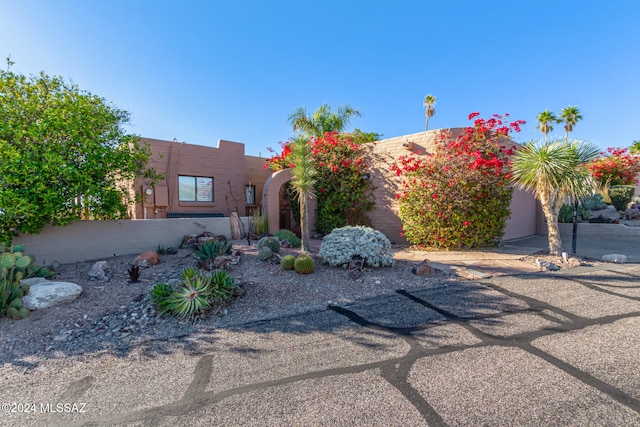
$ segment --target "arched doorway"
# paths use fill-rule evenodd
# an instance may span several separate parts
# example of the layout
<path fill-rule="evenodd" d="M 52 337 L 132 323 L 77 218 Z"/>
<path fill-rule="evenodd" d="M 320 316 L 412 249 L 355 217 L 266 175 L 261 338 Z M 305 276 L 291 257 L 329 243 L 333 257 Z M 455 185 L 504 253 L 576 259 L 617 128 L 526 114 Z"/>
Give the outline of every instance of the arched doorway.
<path fill-rule="evenodd" d="M 285 169 L 274 173 L 268 178 L 264 185 L 262 199 L 262 205 L 263 211 L 267 213 L 269 220 L 269 232 L 273 233 L 281 228 L 281 215 L 284 219 L 288 214 L 285 212 L 281 212 L 281 198 L 283 195 L 285 184 L 293 178 L 289 169 Z M 315 223 L 317 203 L 315 198 L 308 199 L 309 225 L 309 230 L 312 236 L 315 232 Z M 291 216 L 291 207 L 287 206 L 289 217 Z M 294 223 L 289 220 L 290 227 Z"/>

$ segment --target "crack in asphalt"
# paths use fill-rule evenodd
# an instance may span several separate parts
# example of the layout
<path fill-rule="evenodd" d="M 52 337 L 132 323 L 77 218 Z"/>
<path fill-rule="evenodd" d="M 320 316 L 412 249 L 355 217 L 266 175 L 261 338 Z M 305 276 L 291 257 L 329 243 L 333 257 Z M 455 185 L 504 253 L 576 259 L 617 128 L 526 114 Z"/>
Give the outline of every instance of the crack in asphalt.
<path fill-rule="evenodd" d="M 604 325 L 628 318 L 640 317 L 640 311 L 599 317 L 594 319 L 579 316 L 540 300 L 508 290 L 487 280 L 473 282 L 508 297 L 525 302 L 529 307 L 522 310 L 467 317 L 459 316 L 405 290 L 396 290 L 398 294 L 417 304 L 441 314 L 445 319 L 407 327 L 397 327 L 380 325 L 342 306 L 328 305 L 328 309 L 348 318 L 352 322 L 363 328 L 390 333 L 403 340 L 409 345 L 409 351 L 402 356 L 363 364 L 327 369 L 245 385 L 221 391 L 205 391 L 212 377 L 214 355 L 210 354 L 200 358 L 193 374 L 193 379 L 181 399 L 169 404 L 112 415 L 68 425 L 98 426 L 134 422 L 141 422 L 149 426 L 156 425 L 164 415 L 174 417 L 190 414 L 232 396 L 305 381 L 378 370 L 381 377 L 397 390 L 420 414 L 430 426 L 448 426 L 444 419 L 430 403 L 410 384 L 409 375 L 415 362 L 426 357 L 457 352 L 468 349 L 495 346 L 517 348 L 541 359 L 589 386 L 605 394 L 615 401 L 640 414 L 640 401 L 614 386 L 534 346 L 532 342 L 538 338 L 577 331 L 591 326 Z M 503 317 L 526 312 L 535 314 L 557 325 L 506 336 L 496 336 L 485 332 L 472 325 L 471 321 Z M 480 340 L 480 343 L 442 346 L 434 348 L 424 348 L 412 333 L 436 326 L 448 324 L 460 325 Z M 622 294 L 599 287 L 608 286 L 597 281 L 562 277 L 598 292 L 634 301 L 640 298 Z M 93 377 L 87 377 L 70 384 L 62 396 L 77 398 L 87 391 L 95 381 Z M 544 311 L 563 316 L 567 321 L 556 318 Z M 630 287 L 640 289 L 640 285 Z"/>

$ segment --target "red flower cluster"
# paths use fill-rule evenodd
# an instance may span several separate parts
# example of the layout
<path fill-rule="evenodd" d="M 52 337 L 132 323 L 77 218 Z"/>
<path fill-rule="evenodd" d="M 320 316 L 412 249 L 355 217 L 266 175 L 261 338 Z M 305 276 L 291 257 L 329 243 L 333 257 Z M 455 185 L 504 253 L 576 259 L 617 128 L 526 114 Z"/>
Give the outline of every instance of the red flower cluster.
<path fill-rule="evenodd" d="M 494 115 L 486 120 L 479 117 L 479 113 L 470 113 L 469 118 L 474 124 L 461 133 L 454 135 L 448 132 L 442 132 L 433 153 L 425 156 L 412 155 L 401 156 L 391 168 L 399 176 L 403 176 L 402 191 L 396 195 L 399 205 L 399 211 L 406 237 L 411 243 L 444 248 L 470 248 L 494 244 L 501 237 L 506 219 L 509 214 L 509 206 L 512 192 L 510 184 L 509 158 L 514 154 L 515 148 L 509 138 L 510 132 L 518 132 L 524 121 L 518 120 L 508 123 L 504 121 L 507 116 Z"/>
<path fill-rule="evenodd" d="M 590 162 L 587 167 L 595 179 L 604 185 L 630 185 L 639 183 L 637 178 L 640 173 L 640 157 L 629 154 L 627 148 L 609 147 L 606 152 L 601 152 L 601 157 Z"/>

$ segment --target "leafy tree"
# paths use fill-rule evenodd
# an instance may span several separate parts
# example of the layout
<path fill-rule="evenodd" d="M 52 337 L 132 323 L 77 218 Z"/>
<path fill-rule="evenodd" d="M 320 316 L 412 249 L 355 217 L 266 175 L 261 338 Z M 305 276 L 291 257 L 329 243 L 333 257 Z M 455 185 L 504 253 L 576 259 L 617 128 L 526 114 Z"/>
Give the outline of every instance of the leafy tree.
<path fill-rule="evenodd" d="M 630 153 L 635 154 L 640 154 L 640 140 L 636 140 L 635 139 L 629 148 Z"/>
<path fill-rule="evenodd" d="M 310 243 L 307 205 L 309 197 L 314 197 L 315 176 L 316 172 L 311 155 L 311 147 L 308 140 L 305 137 L 299 136 L 290 143 L 291 153 L 290 159 L 293 164 L 291 171 L 293 177 L 291 181 L 291 187 L 296 194 L 299 201 L 300 209 L 302 246 L 302 250 L 306 252 L 310 252 Z"/>
<path fill-rule="evenodd" d="M 428 129 L 428 122 L 430 117 L 434 116 L 436 111 L 435 110 L 434 106 L 436 103 L 436 97 L 430 94 L 428 94 L 425 98 L 423 104 L 425 108 L 425 114 L 426 118 L 425 131 L 429 130 Z"/>
<path fill-rule="evenodd" d="M 553 124 L 558 122 L 557 116 L 548 109 L 542 112 L 537 116 L 536 120 L 538 124 L 535 129 L 539 129 L 545 136 L 545 141 L 549 142 L 548 141 L 548 135 L 553 129 Z"/>
<path fill-rule="evenodd" d="M 126 217 L 130 194 L 126 184 L 144 173 L 150 154 L 149 147 L 138 144 L 138 138 L 125 132 L 122 126 L 129 122 L 129 114 L 109 104 L 103 99 L 64 81 L 59 76 L 51 77 L 43 73 L 29 77 L 12 72 L 9 61 L 7 70 L 0 71 L 0 185 L 0 241 L 9 242 L 19 233 L 39 233 L 47 224 L 64 225 L 80 219 L 88 214 L 95 219 L 116 219 Z"/>
<path fill-rule="evenodd" d="M 332 112 L 329 105 L 323 104 L 310 117 L 304 108 L 298 107 L 291 115 L 288 119 L 288 123 L 292 125 L 294 132 L 302 132 L 308 136 L 321 137 L 327 132 L 343 132 L 349 124 L 352 117 L 360 117 L 361 115 L 359 111 L 347 105 L 338 107 L 337 112 Z"/>
<path fill-rule="evenodd" d="M 574 126 L 583 118 L 577 106 L 569 106 L 561 110 L 560 119 L 557 121 L 564 124 L 565 134 L 565 141 L 568 142 L 568 134 L 572 131 Z"/>
<path fill-rule="evenodd" d="M 567 198 L 581 198 L 592 194 L 594 186 L 589 170 L 585 167 L 586 163 L 596 158 L 598 151 L 597 147 L 588 142 L 579 140 L 567 141 L 556 139 L 542 143 L 531 141 L 518 150 L 513 160 L 512 169 L 513 179 L 517 187 L 531 191 L 540 202 L 547 222 L 548 234 L 549 253 L 556 256 L 562 252 L 562 244 L 558 224 L 558 216 L 561 207 Z"/>

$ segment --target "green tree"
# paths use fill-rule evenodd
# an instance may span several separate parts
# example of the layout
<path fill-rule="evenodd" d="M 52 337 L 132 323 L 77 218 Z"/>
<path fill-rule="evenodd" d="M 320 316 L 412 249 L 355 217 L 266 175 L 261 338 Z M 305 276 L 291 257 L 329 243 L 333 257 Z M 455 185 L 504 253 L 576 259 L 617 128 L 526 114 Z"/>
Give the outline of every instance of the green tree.
<path fill-rule="evenodd" d="M 579 140 L 567 141 L 555 139 L 544 143 L 532 141 L 523 145 L 521 149 L 517 151 L 512 164 L 513 181 L 517 187 L 531 191 L 540 202 L 547 222 L 548 234 L 549 253 L 556 256 L 562 252 L 562 242 L 558 225 L 558 216 L 560 208 L 567 198 L 579 198 L 593 194 L 594 184 L 591 175 L 585 164 L 597 157 L 599 150 L 591 143 Z"/>
<path fill-rule="evenodd" d="M 290 116 L 287 121 L 292 125 L 294 132 L 301 132 L 309 136 L 322 137 L 327 132 L 343 132 L 349 124 L 352 117 L 360 117 L 361 115 L 359 111 L 347 105 L 338 107 L 337 112 L 332 112 L 329 105 L 323 104 L 310 117 L 304 108 L 298 107 Z"/>
<path fill-rule="evenodd" d="M 436 111 L 435 110 L 434 106 L 436 103 L 436 97 L 430 94 L 428 94 L 425 98 L 423 104 L 425 108 L 425 114 L 426 118 L 425 131 L 429 130 L 428 129 L 428 122 L 430 117 L 434 116 Z"/>
<path fill-rule="evenodd" d="M 138 176 L 143 175 L 150 153 L 148 147 L 140 145 L 137 137 L 127 134 L 123 127 L 129 120 L 129 114 L 109 104 L 105 100 L 65 82 L 60 76 L 51 77 L 43 73 L 29 77 L 10 71 L 11 62 L 6 70 L 0 71 L 0 185 L 0 241 L 9 242 L 19 233 L 38 233 L 47 225 L 64 225 L 80 219 L 88 211 L 93 219 L 116 219 L 126 217 L 128 204 L 130 200 L 129 183 Z"/>
<path fill-rule="evenodd" d="M 536 117 L 536 121 L 538 124 L 535 129 L 539 129 L 545 136 L 545 141 L 548 142 L 548 135 L 553 129 L 553 124 L 558 122 L 557 116 L 548 109 L 546 110 L 542 112 Z"/>
<path fill-rule="evenodd" d="M 629 148 L 630 153 L 635 154 L 640 154 L 640 140 L 636 140 L 635 139 Z"/>
<path fill-rule="evenodd" d="M 302 246 L 302 250 L 306 252 L 311 252 L 310 244 L 308 214 L 308 199 L 314 197 L 315 179 L 316 171 L 312 159 L 311 145 L 308 139 L 302 136 L 298 136 L 290 143 L 291 153 L 291 160 L 293 164 L 291 171 L 293 177 L 291 181 L 291 187 L 295 193 L 299 202 L 300 210 Z"/>
<path fill-rule="evenodd" d="M 572 131 L 574 126 L 583 118 L 577 106 L 569 106 L 561 110 L 560 119 L 557 121 L 564 124 L 565 134 L 565 141 L 568 142 L 568 134 Z"/>

